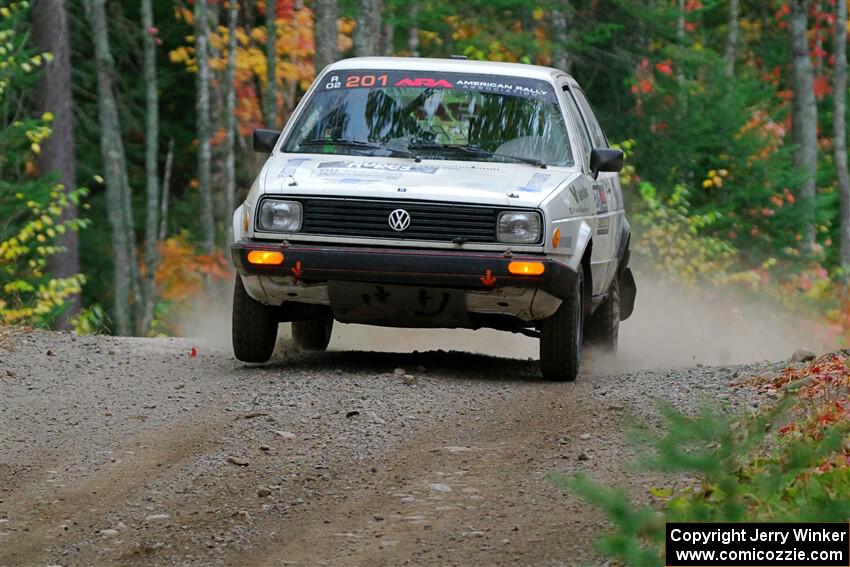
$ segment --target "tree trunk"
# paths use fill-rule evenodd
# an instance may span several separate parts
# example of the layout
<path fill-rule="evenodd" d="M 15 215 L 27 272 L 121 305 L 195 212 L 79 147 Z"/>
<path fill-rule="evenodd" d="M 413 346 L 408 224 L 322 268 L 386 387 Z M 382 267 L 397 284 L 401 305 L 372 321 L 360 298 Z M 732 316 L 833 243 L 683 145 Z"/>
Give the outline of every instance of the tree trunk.
<path fill-rule="evenodd" d="M 160 223 L 158 240 L 162 241 L 166 239 L 168 232 L 168 209 L 170 185 L 173 161 L 174 143 L 173 137 L 169 142 L 169 144 L 164 169 L 162 191 L 160 202 Z"/>
<path fill-rule="evenodd" d="M 276 44 L 277 34 L 276 11 L 277 0 L 266 0 L 266 10 L 265 15 L 267 36 L 266 41 L 267 79 L 264 106 L 264 119 L 267 128 L 277 129 L 277 80 L 276 75 L 277 55 Z"/>
<path fill-rule="evenodd" d="M 844 274 L 845 298 L 850 298 L 850 173 L 848 173 L 848 163 L 846 137 L 847 53 L 847 0 L 836 0 L 836 7 L 837 15 L 834 44 L 835 53 L 834 100 L 834 158 L 840 197 L 840 208 L 841 212 L 840 233 L 841 266 Z"/>
<path fill-rule="evenodd" d="M 104 0 L 83 0 L 94 39 L 97 79 L 98 109 L 101 151 L 105 178 L 108 218 L 112 231 L 114 271 L 114 313 L 115 331 L 120 335 L 128 335 L 132 327 L 131 290 L 133 286 L 133 266 L 137 264 L 134 245 L 135 239 L 133 226 L 127 223 L 127 218 L 132 216 L 126 209 L 129 198 L 129 187 L 127 183 L 126 162 L 117 107 L 113 89 L 114 63 L 110 51 L 107 24 L 104 8 Z"/>
<path fill-rule="evenodd" d="M 408 49 L 411 57 L 419 57 L 419 40 L 418 17 L 418 8 L 419 10 L 418 2 L 413 2 L 410 8 L 411 24 L 408 33 Z"/>
<path fill-rule="evenodd" d="M 570 31 L 570 25 L 573 18 L 574 10 L 569 0 L 563 0 L 557 3 L 557 8 L 552 15 L 552 37 L 554 44 L 552 56 L 552 65 L 556 68 L 568 72 L 571 64 L 568 47 Z"/>
<path fill-rule="evenodd" d="M 394 49 L 395 29 L 393 23 L 386 23 L 383 27 L 381 38 L 381 53 L 385 56 L 392 56 L 395 50 Z"/>
<path fill-rule="evenodd" d="M 382 7 L 382 0 L 358 0 L 358 9 L 357 26 L 355 30 L 354 45 L 356 56 L 370 56 L 379 55 L 379 50 L 381 33 Z"/>
<path fill-rule="evenodd" d="M 338 57 L 338 51 L 337 47 L 338 37 L 337 21 L 338 17 L 337 0 L 316 0 L 315 5 L 316 14 L 315 27 L 315 47 L 314 66 L 317 75 L 326 66 L 334 62 Z"/>
<path fill-rule="evenodd" d="M 790 0 L 791 9 L 789 26 L 793 61 L 794 99 L 794 132 L 797 137 L 795 141 L 797 145 L 795 161 L 805 177 L 799 194 L 802 211 L 802 220 L 805 232 L 804 239 L 806 246 L 811 250 L 815 242 L 814 222 L 817 164 L 817 111 L 813 85 L 813 70 L 808 48 L 807 33 L 807 0 Z"/>
<path fill-rule="evenodd" d="M 235 113 L 236 101 L 234 82 L 237 43 L 236 38 L 236 31 L 238 15 L 238 6 L 236 2 L 231 2 L 228 15 L 228 58 L 225 78 L 226 100 L 226 147 L 225 170 L 225 224 L 228 244 L 232 243 L 234 238 L 231 217 L 235 208 L 235 153 L 236 131 L 236 117 Z"/>
<path fill-rule="evenodd" d="M 156 247 L 159 227 L 159 212 L 158 141 L 159 118 L 156 67 L 156 49 L 152 0 L 142 0 L 141 14 L 144 42 L 144 78 L 146 89 L 146 131 L 145 136 L 146 154 L 145 161 L 146 183 L 146 216 L 144 257 L 145 269 L 142 284 L 143 307 L 137 330 L 138 335 L 146 335 L 152 322 L 155 300 L 154 276 L 158 260 Z"/>
<path fill-rule="evenodd" d="M 32 8 L 33 28 L 33 39 L 39 50 L 49 52 L 53 55 L 53 61 L 46 64 L 46 71 L 39 81 L 36 91 L 36 100 L 40 113 L 50 112 L 53 116 L 51 136 L 44 141 L 38 164 L 41 173 L 55 175 L 58 183 L 62 184 L 66 195 L 76 188 L 74 151 L 75 147 L 71 85 L 70 41 L 67 0 L 38 0 Z M 67 278 L 80 272 L 78 232 L 69 230 L 57 237 L 56 244 L 64 248 L 64 252 L 50 257 L 49 269 L 54 277 Z M 68 303 L 68 308 L 57 322 L 57 327 L 67 329 L 71 318 L 80 312 L 80 296 L 73 296 Z M 64 222 L 77 217 L 77 206 L 70 200 L 60 220 Z"/>
<path fill-rule="evenodd" d="M 196 0 L 194 14 L 196 30 L 196 46 L 198 66 L 197 93 L 198 176 L 201 205 L 201 212 L 202 248 L 207 253 L 212 252 L 215 246 L 215 228 L 211 182 L 210 108 L 210 75 L 209 60 L 207 0 Z"/>
<path fill-rule="evenodd" d="M 740 7 L 739 0 L 730 0 L 729 7 L 729 16 L 727 42 L 724 54 L 724 58 L 725 64 L 724 73 L 727 78 L 734 77 L 734 71 L 737 54 L 737 49 L 739 33 L 739 17 Z"/>

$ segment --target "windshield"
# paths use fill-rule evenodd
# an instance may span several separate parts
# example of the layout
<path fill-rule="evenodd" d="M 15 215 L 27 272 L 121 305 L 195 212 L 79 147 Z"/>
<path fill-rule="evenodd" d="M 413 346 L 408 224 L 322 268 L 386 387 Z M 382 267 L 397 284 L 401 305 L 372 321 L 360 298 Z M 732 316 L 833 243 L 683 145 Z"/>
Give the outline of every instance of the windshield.
<path fill-rule="evenodd" d="M 404 71 L 342 71 L 325 74 L 283 147 L 283 152 L 412 157 L 506 162 L 517 161 L 562 166 L 572 165 L 573 161 L 564 121 L 552 86 L 544 81 L 516 77 Z"/>

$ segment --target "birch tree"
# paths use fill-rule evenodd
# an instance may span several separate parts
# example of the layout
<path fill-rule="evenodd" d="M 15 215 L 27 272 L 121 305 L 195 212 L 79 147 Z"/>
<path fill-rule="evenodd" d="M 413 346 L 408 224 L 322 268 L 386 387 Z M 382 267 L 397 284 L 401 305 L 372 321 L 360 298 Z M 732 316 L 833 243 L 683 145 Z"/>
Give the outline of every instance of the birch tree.
<path fill-rule="evenodd" d="M 837 14 L 834 41 L 835 56 L 834 97 L 834 109 L 833 113 L 834 127 L 834 159 L 840 196 L 840 231 L 841 267 L 843 271 L 845 297 L 850 296 L 850 174 L 848 170 L 846 118 L 847 74 L 847 31 L 846 24 L 848 15 L 846 0 L 836 0 L 836 10 Z"/>
<path fill-rule="evenodd" d="M 85 11 L 91 27 L 94 40 L 97 75 L 98 113 L 100 135 L 100 143 L 106 188 L 107 217 L 111 228 L 114 268 L 114 331 L 120 335 L 128 335 L 132 327 L 132 298 L 138 306 L 137 284 L 134 277 L 138 264 L 135 248 L 135 233 L 132 223 L 128 223 L 128 219 L 132 219 L 132 211 L 127 209 L 130 202 L 130 189 L 127 176 L 125 154 L 116 102 L 113 90 L 114 64 L 110 49 L 107 24 L 104 7 L 104 0 L 84 0 Z"/>
<path fill-rule="evenodd" d="M 228 244 L 233 242 L 234 238 L 232 226 L 231 216 L 235 208 L 235 167 L 236 117 L 235 113 L 236 101 L 234 82 L 237 43 L 236 38 L 236 31 L 238 15 L 238 6 L 236 2 L 231 1 L 228 13 L 228 57 L 225 78 L 226 100 L 226 147 L 225 170 L 225 212 L 224 223 L 228 237 Z"/>
<path fill-rule="evenodd" d="M 338 34 L 337 25 L 338 15 L 337 0 L 316 0 L 315 7 L 316 12 L 315 29 L 315 41 L 316 49 L 314 59 L 314 66 L 317 74 L 326 66 L 335 61 L 338 56 L 337 42 Z"/>
<path fill-rule="evenodd" d="M 791 0 L 790 5 L 791 9 L 789 25 L 792 55 L 793 77 L 793 129 L 796 145 L 795 162 L 805 176 L 799 193 L 804 231 L 804 240 L 807 247 L 811 250 L 815 242 L 814 221 L 814 213 L 816 189 L 817 159 L 817 109 L 814 91 L 812 63 L 809 54 L 807 35 L 807 14 L 808 4 L 807 0 Z"/>
<path fill-rule="evenodd" d="M 729 14 L 727 40 L 724 55 L 724 73 L 727 78 L 734 77 L 734 71 L 737 54 L 737 49 L 739 34 L 739 18 L 740 7 L 739 0 L 729 0 Z"/>
<path fill-rule="evenodd" d="M 276 74 L 277 68 L 277 57 L 276 46 L 277 34 L 276 11 L 276 0 L 267 0 L 265 13 L 266 27 L 266 50 L 267 72 L 267 83 L 264 102 L 264 119 L 267 128 L 276 128 L 277 124 L 277 78 Z"/>
<path fill-rule="evenodd" d="M 49 112 L 53 115 L 52 132 L 42 145 L 42 151 L 39 157 L 39 169 L 44 174 L 54 174 L 67 194 L 76 188 L 75 143 L 73 120 L 73 100 L 71 90 L 70 34 L 68 23 L 68 11 L 67 0 L 41 0 L 34 3 L 32 11 L 34 41 L 40 51 L 52 53 L 53 58 L 39 82 L 36 91 L 36 102 L 42 114 Z M 66 278 L 80 273 L 79 251 L 77 231 L 66 231 L 57 237 L 57 245 L 64 248 L 64 252 L 50 257 L 50 270 L 55 278 Z M 69 308 L 58 323 L 59 328 L 67 327 L 70 317 L 77 314 L 80 308 L 80 296 L 75 296 L 68 301 Z M 77 206 L 70 200 L 59 220 L 63 222 L 77 217 Z"/>
<path fill-rule="evenodd" d="M 137 330 L 138 334 L 145 335 L 149 329 L 153 319 L 155 296 L 154 277 L 158 261 L 157 254 L 157 245 L 159 225 L 159 195 L 158 154 L 159 116 L 156 67 L 156 37 L 157 31 L 154 26 L 152 0 L 141 0 L 141 17 L 144 41 L 143 45 L 144 53 L 143 72 L 146 90 L 145 172 L 146 178 L 146 216 L 144 258 L 145 262 L 145 271 L 142 283 L 143 304 Z"/>
<path fill-rule="evenodd" d="M 373 56 L 379 54 L 380 40 L 381 36 L 382 4 L 382 0 L 358 0 L 358 10 L 357 25 L 354 32 L 354 47 L 356 56 Z"/>
<path fill-rule="evenodd" d="M 418 2 L 413 1 L 410 7 L 411 24 L 408 33 L 408 51 L 412 57 L 419 57 L 419 38 L 418 17 L 419 7 Z"/>
<path fill-rule="evenodd" d="M 211 182 L 210 106 L 210 80 L 207 0 L 196 0 L 194 9 L 197 61 L 198 68 L 197 85 L 197 99 L 196 103 L 198 148 L 198 176 L 201 205 L 201 225 L 202 247 L 206 253 L 212 252 L 215 246 L 215 228 Z"/>
<path fill-rule="evenodd" d="M 570 25 L 572 21 L 574 13 L 574 9 L 569 0 L 560 0 L 556 5 L 555 9 L 552 14 L 552 37 L 554 44 L 552 59 L 552 65 L 556 68 L 564 71 L 569 72 L 570 62 L 568 44 L 570 33 Z"/>

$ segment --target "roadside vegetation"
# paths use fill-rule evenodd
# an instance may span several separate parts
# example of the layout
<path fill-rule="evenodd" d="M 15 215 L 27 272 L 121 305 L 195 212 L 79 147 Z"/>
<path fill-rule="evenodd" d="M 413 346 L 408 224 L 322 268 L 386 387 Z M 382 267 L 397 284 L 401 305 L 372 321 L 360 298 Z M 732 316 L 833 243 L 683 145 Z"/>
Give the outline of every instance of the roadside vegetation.
<path fill-rule="evenodd" d="M 850 350 L 828 354 L 808 364 L 791 366 L 777 375 L 751 377 L 730 386 L 754 389 L 762 404 L 759 410 L 743 416 L 708 408 L 688 417 L 669 407 L 660 407 L 661 427 L 636 428 L 633 434 L 645 454 L 640 463 L 644 470 L 671 474 L 684 480 L 685 488 L 673 490 L 668 487 L 651 489 L 650 504 L 635 504 L 625 492 L 598 485 L 585 477 L 549 476 L 556 485 L 576 494 L 604 511 L 614 528 L 597 540 L 601 552 L 630 566 L 663 565 L 665 522 L 805 522 L 847 522 L 850 518 Z"/>

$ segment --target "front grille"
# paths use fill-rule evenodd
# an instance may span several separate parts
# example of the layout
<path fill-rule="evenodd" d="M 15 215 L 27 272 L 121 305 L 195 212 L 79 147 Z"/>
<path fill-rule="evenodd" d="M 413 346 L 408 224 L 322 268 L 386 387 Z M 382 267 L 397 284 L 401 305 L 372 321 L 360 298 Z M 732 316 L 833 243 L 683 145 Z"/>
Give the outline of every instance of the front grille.
<path fill-rule="evenodd" d="M 334 235 L 450 242 L 461 238 L 465 242 L 495 242 L 497 218 L 501 209 L 492 207 L 396 200 L 382 200 L 335 198 L 298 198 L 304 208 L 301 234 Z M 404 209 L 410 216 L 410 225 L 403 231 L 392 230 L 388 221 L 390 213 L 397 209 Z"/>

